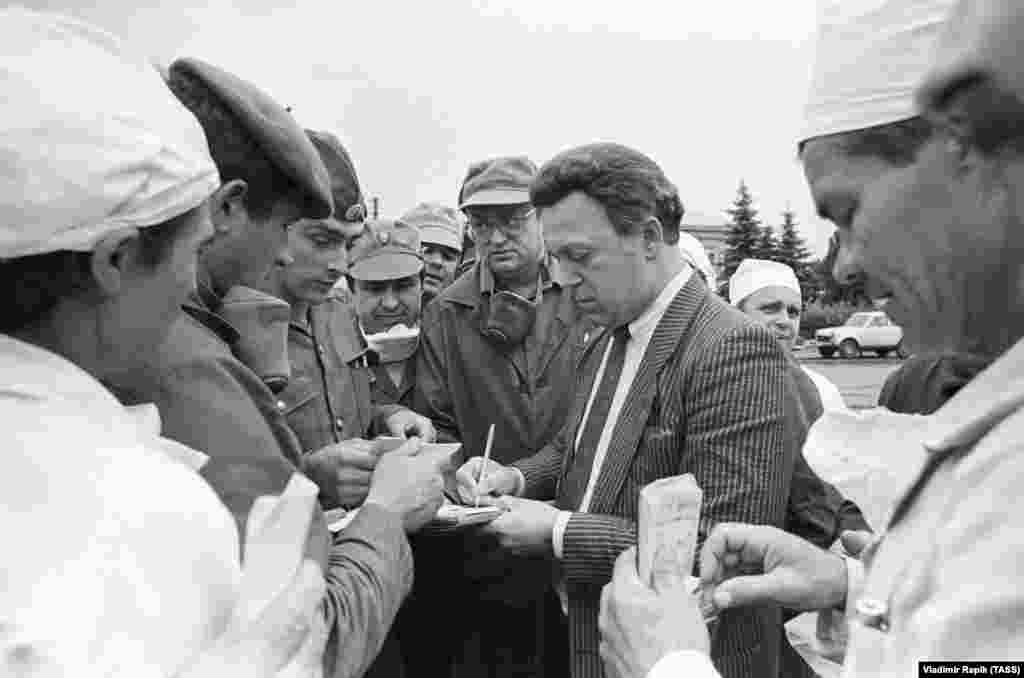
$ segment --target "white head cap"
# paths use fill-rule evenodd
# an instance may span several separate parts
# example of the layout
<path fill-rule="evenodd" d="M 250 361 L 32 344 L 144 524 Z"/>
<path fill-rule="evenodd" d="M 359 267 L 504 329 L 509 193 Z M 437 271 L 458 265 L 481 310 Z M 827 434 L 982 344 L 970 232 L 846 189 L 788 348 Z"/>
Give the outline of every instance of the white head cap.
<path fill-rule="evenodd" d="M 697 238 L 689 233 L 680 231 L 679 236 L 678 245 L 685 261 L 703 274 L 709 286 L 714 286 L 717 277 L 706 250 Z"/>
<path fill-rule="evenodd" d="M 70 18 L 18 8 L 0 9 L 0 80 L 5 104 L 0 124 L 0 258 L 14 258 L 59 250 L 90 251 L 103 236 L 116 229 L 156 225 L 197 207 L 219 186 L 219 177 L 200 124 L 174 97 L 153 64 L 125 50 L 119 39 L 99 29 Z"/>
<path fill-rule="evenodd" d="M 819 0 L 815 63 L 805 113 L 805 125 L 800 137 L 801 141 L 826 135 L 857 130 L 907 119 L 918 114 L 913 95 L 932 62 L 935 47 L 955 0 Z"/>
<path fill-rule="evenodd" d="M 752 294 L 767 287 L 777 286 L 791 289 L 800 295 L 801 289 L 798 280 L 793 270 L 788 265 L 773 261 L 750 258 L 742 261 L 729 281 L 729 301 L 734 306 L 738 306 L 741 302 Z"/>

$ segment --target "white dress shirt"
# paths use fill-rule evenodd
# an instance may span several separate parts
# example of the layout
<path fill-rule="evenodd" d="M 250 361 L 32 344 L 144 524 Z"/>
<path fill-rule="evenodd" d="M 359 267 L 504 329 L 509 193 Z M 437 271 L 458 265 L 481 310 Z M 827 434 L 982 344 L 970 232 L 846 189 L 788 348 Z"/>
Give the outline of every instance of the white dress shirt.
<path fill-rule="evenodd" d="M 655 330 L 673 300 L 689 280 L 693 270 L 689 265 L 684 265 L 683 269 L 669 281 L 649 307 L 628 326 L 630 332 L 622 370 L 596 450 L 587 486 L 579 508 L 579 512 L 587 512 L 621 411 Z M 609 341 L 607 345 L 588 400 L 574 444 L 578 445 L 597 391 L 600 385 L 613 342 Z M 553 546 L 555 558 L 561 559 L 563 551 L 563 535 L 573 512 L 563 510 L 557 518 L 553 530 Z"/>
<path fill-rule="evenodd" d="M 848 409 L 837 386 L 830 380 L 822 374 L 818 372 L 801 365 L 805 373 L 811 379 L 818 391 L 822 402 L 823 409 L 827 411 L 845 411 Z"/>

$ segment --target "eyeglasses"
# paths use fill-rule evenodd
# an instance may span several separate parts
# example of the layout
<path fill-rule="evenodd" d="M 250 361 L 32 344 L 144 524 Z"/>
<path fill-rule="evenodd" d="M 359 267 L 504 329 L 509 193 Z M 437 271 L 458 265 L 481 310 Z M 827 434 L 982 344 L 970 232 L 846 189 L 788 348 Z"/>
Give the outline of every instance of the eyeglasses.
<path fill-rule="evenodd" d="M 490 237 L 497 228 L 508 238 L 516 238 L 522 235 L 531 217 L 535 212 L 533 207 L 525 210 L 501 214 L 500 213 L 483 216 L 477 215 L 469 215 L 468 224 L 473 233 L 475 238 L 486 239 Z"/>

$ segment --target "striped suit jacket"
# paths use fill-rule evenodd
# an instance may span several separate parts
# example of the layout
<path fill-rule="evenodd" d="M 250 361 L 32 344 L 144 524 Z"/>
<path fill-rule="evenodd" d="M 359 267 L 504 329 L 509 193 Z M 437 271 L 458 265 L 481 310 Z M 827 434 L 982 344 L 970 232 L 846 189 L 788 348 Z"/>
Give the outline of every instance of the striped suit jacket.
<path fill-rule="evenodd" d="M 701 543 L 715 523 L 733 521 L 783 526 L 798 439 L 803 433 L 796 396 L 787 377 L 787 364 L 781 348 L 768 332 L 710 293 L 695 275 L 672 301 L 653 335 L 618 420 L 587 513 L 573 513 L 565 531 L 561 572 L 569 598 L 570 653 L 573 678 L 603 678 L 597 622 L 601 587 L 610 580 L 615 557 L 635 542 L 639 491 L 658 478 L 692 472 L 705 495 L 698 535 Z M 711 655 L 725 678 L 776 677 L 782 630 L 780 609 L 767 607 L 723 612 Z M 537 499 L 555 498 L 572 457 L 570 452 L 610 331 L 592 341 L 581 357 L 574 405 L 567 423 L 555 441 L 534 455 L 515 463 L 526 478 L 525 496 Z"/>

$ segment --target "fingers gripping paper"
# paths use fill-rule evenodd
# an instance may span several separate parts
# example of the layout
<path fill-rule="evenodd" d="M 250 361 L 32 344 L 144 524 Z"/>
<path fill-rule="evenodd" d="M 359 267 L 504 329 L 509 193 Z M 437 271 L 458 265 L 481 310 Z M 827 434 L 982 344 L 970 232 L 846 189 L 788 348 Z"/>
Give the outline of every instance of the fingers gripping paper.
<path fill-rule="evenodd" d="M 639 502 L 638 569 L 641 579 L 655 590 L 661 592 L 679 588 L 688 588 L 694 561 L 702 497 L 702 493 L 692 474 L 660 479 L 648 485 L 641 490 Z"/>

